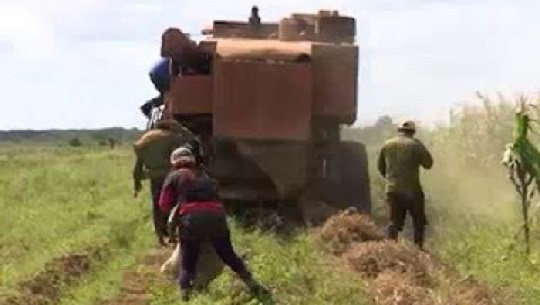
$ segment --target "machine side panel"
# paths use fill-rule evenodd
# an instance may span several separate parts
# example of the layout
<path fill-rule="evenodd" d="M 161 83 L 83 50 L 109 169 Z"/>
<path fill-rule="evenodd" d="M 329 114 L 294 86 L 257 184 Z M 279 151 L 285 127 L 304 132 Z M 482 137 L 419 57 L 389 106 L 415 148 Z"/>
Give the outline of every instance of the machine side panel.
<path fill-rule="evenodd" d="M 354 46 L 313 45 L 312 55 L 314 72 L 314 106 L 313 113 L 317 116 L 325 116 L 336 117 L 341 123 L 350 124 L 354 123 L 357 113 L 357 96 L 358 74 L 358 48 Z"/>
<path fill-rule="evenodd" d="M 181 76 L 173 77 L 171 83 L 170 100 L 171 98 L 171 112 L 174 114 L 208 114 L 212 113 L 213 85 L 213 75 L 193 75 L 191 76 Z"/>
<path fill-rule="evenodd" d="M 291 140 L 304 141 L 310 139 L 310 132 L 312 105 L 312 69 L 309 64 L 293 63 L 269 63 L 265 61 L 239 61 L 219 60 L 215 62 L 214 105 L 213 111 L 214 119 L 214 136 L 241 139 L 268 140 Z"/>

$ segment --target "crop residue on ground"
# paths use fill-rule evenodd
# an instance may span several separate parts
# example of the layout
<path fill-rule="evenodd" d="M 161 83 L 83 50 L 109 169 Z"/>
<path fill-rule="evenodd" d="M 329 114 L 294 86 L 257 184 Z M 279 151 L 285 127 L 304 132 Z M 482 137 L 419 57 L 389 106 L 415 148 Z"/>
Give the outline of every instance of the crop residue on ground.
<path fill-rule="evenodd" d="M 497 295 L 481 282 L 471 278 L 462 279 L 454 272 L 450 272 L 447 267 L 439 263 L 429 254 L 406 244 L 383 240 L 376 226 L 371 222 L 367 216 L 349 211 L 345 211 L 330 218 L 323 227 L 320 233 L 321 240 L 326 243 L 329 251 L 343 260 L 350 268 L 368 281 L 368 291 L 373 302 L 378 305 L 500 305 L 504 304 L 502 295 Z"/>

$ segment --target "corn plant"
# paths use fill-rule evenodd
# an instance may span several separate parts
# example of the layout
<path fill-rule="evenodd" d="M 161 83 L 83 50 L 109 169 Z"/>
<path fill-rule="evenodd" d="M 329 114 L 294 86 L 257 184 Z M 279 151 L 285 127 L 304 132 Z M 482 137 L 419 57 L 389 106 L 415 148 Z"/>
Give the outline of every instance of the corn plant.
<path fill-rule="evenodd" d="M 540 152 L 531 140 L 530 135 L 536 131 L 532 124 L 536 121 L 531 116 L 534 112 L 534 105 L 528 104 L 526 99 L 522 97 L 519 102 L 518 109 L 515 114 L 514 125 L 514 142 L 508 145 L 503 158 L 503 163 L 509 170 L 509 177 L 520 197 L 522 213 L 522 228 L 524 235 L 526 250 L 527 254 L 530 254 L 530 242 L 531 212 L 530 214 L 531 203 L 535 193 L 540 190 Z"/>

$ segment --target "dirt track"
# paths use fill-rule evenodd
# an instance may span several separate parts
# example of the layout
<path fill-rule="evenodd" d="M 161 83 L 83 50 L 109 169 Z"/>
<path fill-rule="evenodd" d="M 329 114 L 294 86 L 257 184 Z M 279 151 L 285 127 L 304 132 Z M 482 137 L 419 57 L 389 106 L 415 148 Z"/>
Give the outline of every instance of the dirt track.
<path fill-rule="evenodd" d="M 0 305 L 47 305 L 58 304 L 69 287 L 76 285 L 79 279 L 92 270 L 94 263 L 105 259 L 102 251 L 96 250 L 68 254 L 53 260 L 45 266 L 43 271 L 17 285 L 17 295 L 0 300 Z M 170 249 L 156 249 L 147 251 L 139 256 L 136 269 L 125 271 L 122 275 L 120 293 L 114 298 L 102 301 L 100 305 L 142 305 L 149 304 L 150 298 L 149 289 L 158 281 L 164 281 L 164 276 L 158 272 L 160 267 L 170 254 Z"/>
<path fill-rule="evenodd" d="M 343 267 L 365 279 L 369 286 L 368 293 L 373 305 L 489 305 L 512 304 L 502 302 L 499 295 L 475 279 L 461 278 L 459 274 L 430 255 L 403 244 L 382 241 L 382 237 L 367 216 L 346 212 L 331 217 L 317 232 L 330 257 L 335 257 Z M 65 287 L 76 283 L 79 278 L 91 270 L 93 259 L 104 259 L 98 250 L 84 254 L 72 254 L 53 260 L 41 273 L 19 285 L 20 295 L 0 303 L 2 305 L 47 305 L 56 304 L 61 300 Z M 164 283 L 168 280 L 159 271 L 161 265 L 171 253 L 171 249 L 153 249 L 139 255 L 136 266 L 123 272 L 119 293 L 113 298 L 101 301 L 98 305 L 149 305 L 151 300 L 151 289 L 159 284 L 175 285 L 171 283 Z"/>
<path fill-rule="evenodd" d="M 170 254 L 170 250 L 166 249 L 154 249 L 142 254 L 138 259 L 138 265 L 137 270 L 129 270 L 124 272 L 122 276 L 122 280 L 119 294 L 114 298 L 102 301 L 101 305 L 145 305 L 150 304 L 150 289 L 157 281 L 164 281 L 163 275 L 159 271 L 161 264 L 167 259 Z"/>
<path fill-rule="evenodd" d="M 374 224 L 364 215 L 345 213 L 332 216 L 318 231 L 321 240 L 329 255 L 338 259 L 343 267 L 365 279 L 369 287 L 368 292 L 372 304 L 383 305 L 493 305 L 510 304 L 502 301 L 502 297 L 482 283 L 472 278 L 462 278 L 455 270 L 439 261 L 432 255 L 419 251 L 414 248 L 403 244 L 384 241 Z M 149 289 L 159 281 L 165 281 L 164 276 L 159 273 L 159 268 L 169 255 L 170 251 L 163 249 L 150 251 L 140 257 L 140 271 L 126 271 L 123 276 L 120 294 L 113 299 L 106 301 L 99 305 L 141 305 L 150 304 L 150 296 Z"/>

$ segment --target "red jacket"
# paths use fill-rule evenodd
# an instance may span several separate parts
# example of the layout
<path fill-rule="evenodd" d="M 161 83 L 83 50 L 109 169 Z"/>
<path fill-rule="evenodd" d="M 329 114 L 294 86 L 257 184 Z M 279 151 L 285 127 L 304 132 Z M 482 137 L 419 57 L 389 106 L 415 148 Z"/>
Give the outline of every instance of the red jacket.
<path fill-rule="evenodd" d="M 180 203 L 180 209 L 177 211 L 182 215 L 188 214 L 193 212 L 204 211 L 220 213 L 225 213 L 224 207 L 218 199 L 215 182 L 205 174 L 194 166 L 187 164 L 182 167 L 173 171 L 168 175 L 163 184 L 159 202 L 159 206 L 162 211 L 168 215 L 174 206 Z"/>

